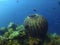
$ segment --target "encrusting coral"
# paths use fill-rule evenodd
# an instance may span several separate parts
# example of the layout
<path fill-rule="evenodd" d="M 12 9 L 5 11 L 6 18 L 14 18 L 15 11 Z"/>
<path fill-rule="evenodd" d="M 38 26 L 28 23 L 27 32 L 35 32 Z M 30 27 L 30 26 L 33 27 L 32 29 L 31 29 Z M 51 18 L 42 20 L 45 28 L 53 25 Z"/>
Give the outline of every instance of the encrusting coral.
<path fill-rule="evenodd" d="M 4 27 L 0 28 L 0 32 L 4 34 L 0 34 L 0 45 L 60 45 L 60 36 L 55 33 L 53 34 L 48 34 L 47 30 L 48 32 L 48 22 L 46 18 L 38 14 L 34 14 L 30 16 L 26 16 L 28 17 L 24 20 L 24 24 L 22 25 L 17 25 L 11 22 L 10 23 L 7 27 Z M 6 30 L 6 31 L 5 32 L 5 30 Z"/>

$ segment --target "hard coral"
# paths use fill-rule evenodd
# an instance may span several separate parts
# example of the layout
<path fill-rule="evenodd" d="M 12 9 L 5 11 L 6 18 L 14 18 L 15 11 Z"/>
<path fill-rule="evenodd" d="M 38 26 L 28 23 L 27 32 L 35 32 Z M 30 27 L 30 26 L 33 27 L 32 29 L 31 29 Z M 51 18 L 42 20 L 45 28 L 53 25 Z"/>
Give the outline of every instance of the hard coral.
<path fill-rule="evenodd" d="M 28 36 L 35 37 L 40 37 L 46 35 L 48 28 L 48 23 L 45 17 L 42 16 L 38 14 L 34 14 L 34 15 L 29 16 L 25 19 L 24 24 L 25 28 L 25 32 L 26 32 Z"/>

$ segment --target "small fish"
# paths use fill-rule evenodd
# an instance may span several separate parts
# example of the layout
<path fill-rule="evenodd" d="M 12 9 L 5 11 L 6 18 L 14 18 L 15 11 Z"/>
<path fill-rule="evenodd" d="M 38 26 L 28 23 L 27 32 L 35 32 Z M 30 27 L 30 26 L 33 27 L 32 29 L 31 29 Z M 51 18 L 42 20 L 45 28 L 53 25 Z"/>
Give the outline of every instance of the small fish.
<path fill-rule="evenodd" d="M 19 0 L 15 1 L 18 3 L 19 3 Z"/>
<path fill-rule="evenodd" d="M 34 9 L 32 10 L 36 12 L 38 10 Z"/>
<path fill-rule="evenodd" d="M 54 10 L 57 8 L 52 8 Z"/>

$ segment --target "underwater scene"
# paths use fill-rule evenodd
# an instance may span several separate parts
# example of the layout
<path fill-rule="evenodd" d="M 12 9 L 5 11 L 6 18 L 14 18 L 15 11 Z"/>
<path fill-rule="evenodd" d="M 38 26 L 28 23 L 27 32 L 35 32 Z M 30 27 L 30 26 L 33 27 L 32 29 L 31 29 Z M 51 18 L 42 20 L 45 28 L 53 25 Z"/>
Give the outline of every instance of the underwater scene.
<path fill-rule="evenodd" d="M 0 45 L 60 45 L 60 0 L 0 0 Z"/>

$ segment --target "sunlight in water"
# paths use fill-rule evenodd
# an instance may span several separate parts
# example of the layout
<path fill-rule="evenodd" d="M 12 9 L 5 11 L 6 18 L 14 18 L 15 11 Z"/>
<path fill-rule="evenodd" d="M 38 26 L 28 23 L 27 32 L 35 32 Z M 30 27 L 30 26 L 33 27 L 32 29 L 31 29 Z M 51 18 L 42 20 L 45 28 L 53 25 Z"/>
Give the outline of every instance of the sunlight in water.
<path fill-rule="evenodd" d="M 9 1 L 7 0 L 0 0 L 1 2 L 4 1 Z"/>
<path fill-rule="evenodd" d="M 3 4 L 9 1 L 10 0 L 0 0 L 0 4 Z"/>

